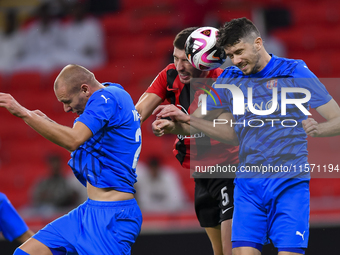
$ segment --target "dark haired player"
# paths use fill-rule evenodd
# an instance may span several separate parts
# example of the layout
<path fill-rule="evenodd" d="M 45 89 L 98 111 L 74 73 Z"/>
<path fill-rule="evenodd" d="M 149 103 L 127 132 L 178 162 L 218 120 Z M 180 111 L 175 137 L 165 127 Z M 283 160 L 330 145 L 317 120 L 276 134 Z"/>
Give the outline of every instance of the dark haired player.
<path fill-rule="evenodd" d="M 223 48 L 234 65 L 225 69 L 216 82 L 215 87 L 222 100 L 222 106 L 216 105 L 208 97 L 207 102 L 208 115 L 219 109 L 234 113 L 234 128 L 240 143 L 240 162 L 235 181 L 235 207 L 232 231 L 233 255 L 261 255 L 262 246 L 271 240 L 280 255 L 297 254 L 304 254 L 307 247 L 309 235 L 309 183 L 310 177 L 307 156 L 307 149 L 306 132 L 313 136 L 333 136 L 339 134 L 340 116 L 340 108 L 317 78 L 308 68 L 302 60 L 287 59 L 268 54 L 264 47 L 259 31 L 251 21 L 245 18 L 231 20 L 223 25 L 220 32 L 218 44 Z M 173 109 L 164 108 L 158 117 L 170 117 L 204 131 L 203 120 L 192 116 L 187 116 Z M 305 116 L 310 106 L 314 108 L 327 120 L 319 124 Z M 233 106 L 238 103 L 249 107 L 243 112 L 236 114 Z M 264 114 L 257 114 L 254 105 L 264 105 L 268 113 Z M 273 97 L 277 90 L 277 107 L 273 106 L 275 102 Z M 288 104 L 284 104 L 285 97 L 290 100 Z M 253 109 L 248 104 L 252 99 Z M 263 171 L 268 170 L 275 167 L 276 171 Z M 286 114 L 281 112 L 282 108 L 286 109 Z M 298 93 L 293 91 L 302 91 L 306 94 Z M 219 85 L 230 86 L 224 88 Z M 285 95 L 284 91 L 291 91 Z M 248 171 L 254 169 L 259 171 Z"/>
<path fill-rule="evenodd" d="M 209 71 L 201 71 L 195 68 L 187 61 L 184 48 L 186 40 L 196 27 L 185 29 L 178 33 L 173 42 L 174 48 L 173 54 L 174 60 L 174 64 L 170 64 L 160 72 L 151 85 L 141 97 L 135 107 L 141 115 L 141 121 L 145 121 L 160 104 L 166 100 L 171 104 L 181 108 L 183 112 L 189 114 L 195 111 L 200 101 L 200 96 L 205 92 L 189 85 L 192 78 L 217 78 L 221 73 L 222 69 L 216 69 Z M 196 214 L 201 226 L 204 227 L 211 241 L 213 249 L 215 255 L 227 255 L 231 254 L 231 244 L 230 240 L 231 232 L 231 221 L 233 213 L 233 179 L 203 178 L 196 175 L 195 182 L 195 208 Z M 175 156 L 184 168 L 192 169 L 196 165 L 200 165 L 204 164 L 212 166 L 217 164 L 222 165 L 238 164 L 238 147 L 224 144 L 212 139 L 199 131 L 195 138 L 182 136 L 178 136 L 175 142 L 173 151 Z M 179 134 L 171 121 L 165 120 L 157 120 L 152 126 L 162 123 L 167 130 L 174 134 Z M 238 142 L 235 134 L 233 143 L 237 146 Z M 190 94 L 195 96 L 190 97 Z"/>

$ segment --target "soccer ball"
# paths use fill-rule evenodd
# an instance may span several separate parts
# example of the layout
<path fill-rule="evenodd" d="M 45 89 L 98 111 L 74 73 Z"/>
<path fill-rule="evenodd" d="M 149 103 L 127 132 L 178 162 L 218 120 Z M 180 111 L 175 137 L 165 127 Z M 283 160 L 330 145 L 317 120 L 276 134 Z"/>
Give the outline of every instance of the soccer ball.
<path fill-rule="evenodd" d="M 201 27 L 192 32 L 186 41 L 185 46 L 185 53 L 188 60 L 195 68 L 204 71 L 212 70 L 217 68 L 221 66 L 225 62 L 226 56 L 224 50 L 216 47 L 218 29 L 211 27 Z"/>

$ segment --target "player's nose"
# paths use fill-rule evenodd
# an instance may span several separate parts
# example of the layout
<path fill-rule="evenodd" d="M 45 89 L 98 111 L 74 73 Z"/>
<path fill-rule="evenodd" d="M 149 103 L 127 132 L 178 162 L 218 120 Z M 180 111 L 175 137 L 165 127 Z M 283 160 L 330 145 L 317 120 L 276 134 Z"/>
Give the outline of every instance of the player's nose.
<path fill-rule="evenodd" d="M 243 61 L 242 60 L 240 57 L 236 56 L 234 56 L 232 60 L 232 63 L 237 66 L 239 64 Z"/>
<path fill-rule="evenodd" d="M 183 71 L 184 70 L 184 66 L 183 61 L 178 61 L 176 67 L 177 71 Z"/>

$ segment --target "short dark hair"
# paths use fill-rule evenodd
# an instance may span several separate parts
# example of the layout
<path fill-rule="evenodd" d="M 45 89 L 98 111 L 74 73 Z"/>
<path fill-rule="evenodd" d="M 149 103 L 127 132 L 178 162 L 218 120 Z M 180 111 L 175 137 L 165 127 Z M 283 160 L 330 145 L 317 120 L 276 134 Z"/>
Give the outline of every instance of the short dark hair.
<path fill-rule="evenodd" d="M 225 23 L 222 28 L 219 29 L 217 45 L 222 48 L 232 46 L 238 43 L 243 39 L 254 39 L 258 37 L 261 37 L 260 33 L 256 26 L 248 19 L 244 17 L 242 18 L 234 19 L 230 21 Z"/>
<path fill-rule="evenodd" d="M 199 27 L 189 27 L 184 29 L 176 35 L 176 36 L 173 42 L 173 46 L 180 50 L 184 50 L 185 46 L 185 43 L 190 34 L 198 28 Z"/>

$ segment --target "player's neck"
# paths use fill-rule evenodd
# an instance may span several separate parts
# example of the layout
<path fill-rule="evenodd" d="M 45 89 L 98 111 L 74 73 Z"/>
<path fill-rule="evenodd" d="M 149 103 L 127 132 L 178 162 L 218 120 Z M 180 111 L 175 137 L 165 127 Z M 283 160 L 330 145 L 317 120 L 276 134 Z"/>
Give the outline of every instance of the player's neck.
<path fill-rule="evenodd" d="M 260 60 L 258 72 L 259 72 L 265 68 L 270 61 L 271 59 L 271 55 L 269 55 L 269 53 L 264 50 L 261 54 L 260 56 Z"/>

